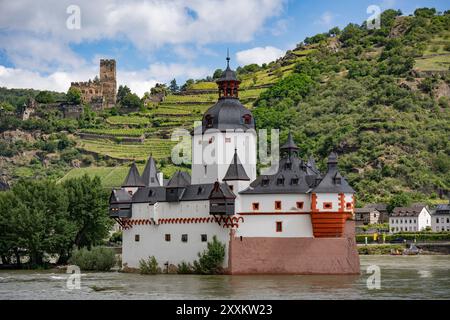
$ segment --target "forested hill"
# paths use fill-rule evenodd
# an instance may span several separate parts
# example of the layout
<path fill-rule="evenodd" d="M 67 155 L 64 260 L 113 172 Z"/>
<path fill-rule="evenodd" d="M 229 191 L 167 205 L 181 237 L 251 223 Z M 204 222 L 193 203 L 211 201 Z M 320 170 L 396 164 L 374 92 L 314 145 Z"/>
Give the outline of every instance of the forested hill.
<path fill-rule="evenodd" d="M 364 25 L 350 24 L 341 31 L 336 28 L 327 33 L 308 38 L 295 51 L 311 45 L 314 51 L 296 64 L 292 74 L 284 78 L 262 94 L 254 105 L 254 114 L 259 128 L 290 128 L 304 156 L 311 154 L 323 159 L 332 149 L 340 155 L 340 166 L 357 192 L 361 202 L 387 200 L 396 194 L 405 193 L 414 200 L 432 199 L 450 188 L 450 111 L 449 106 L 450 86 L 450 11 L 438 15 L 434 9 L 418 9 L 413 16 L 400 16 L 400 12 L 392 10 L 385 11 L 381 17 L 381 30 L 368 30 Z"/>
<path fill-rule="evenodd" d="M 336 151 L 340 158 L 339 165 L 358 194 L 358 204 L 379 201 L 389 201 L 396 197 L 413 201 L 431 200 L 443 196 L 450 189 L 450 74 L 450 12 L 438 13 L 433 9 L 417 9 L 412 16 L 403 16 L 397 10 L 386 10 L 381 17 L 381 29 L 369 31 L 364 24 L 351 23 L 342 30 L 333 27 L 329 32 L 309 37 L 276 61 L 260 66 L 254 64 L 236 68 L 241 82 L 239 96 L 243 104 L 253 110 L 258 128 L 280 128 L 282 142 L 291 130 L 304 158 L 312 154 L 323 162 L 318 164 L 325 170 L 324 158 L 332 151 Z M 156 102 L 145 96 L 140 100 L 135 96 L 137 111 L 128 111 L 125 99 L 112 109 L 94 112 L 86 105 L 81 119 L 60 119 L 54 110 L 46 112 L 46 103 L 65 99 L 64 94 L 49 92 L 28 92 L 0 88 L 0 133 L 0 173 L 12 181 L 22 177 L 50 177 L 64 180 L 84 174 L 99 175 L 105 187 L 119 186 L 127 174 L 128 162 L 135 160 L 142 164 L 151 153 L 157 160 L 167 179 L 178 168 L 170 163 L 170 150 L 174 143 L 170 139 L 170 133 L 176 128 L 192 128 L 193 121 L 200 120 L 202 115 L 217 99 L 216 79 L 223 70 L 216 70 L 212 76 L 201 80 L 189 80 L 179 89 L 175 82 L 169 86 L 158 85 L 165 94 L 163 101 Z M 30 93 L 40 104 L 39 115 L 23 121 L 6 111 L 19 107 Z"/>

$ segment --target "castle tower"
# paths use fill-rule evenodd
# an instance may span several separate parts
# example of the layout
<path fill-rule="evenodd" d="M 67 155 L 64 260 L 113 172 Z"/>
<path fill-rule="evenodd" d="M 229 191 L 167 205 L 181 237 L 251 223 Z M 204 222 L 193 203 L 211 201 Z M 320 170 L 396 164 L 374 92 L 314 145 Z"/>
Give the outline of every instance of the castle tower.
<path fill-rule="evenodd" d="M 116 61 L 113 59 L 100 59 L 100 83 L 101 83 L 104 100 L 105 107 L 109 108 L 116 104 L 117 87 L 116 74 Z"/>
<path fill-rule="evenodd" d="M 247 176 L 252 182 L 256 177 L 256 159 L 257 141 L 255 129 L 255 122 L 251 111 L 242 105 L 238 98 L 239 82 L 235 72 L 230 68 L 229 63 L 230 59 L 227 55 L 227 67 L 221 76 L 216 82 L 218 86 L 219 99 L 213 106 L 206 111 L 203 117 L 201 126 L 195 128 L 194 133 L 192 149 L 192 183 L 196 184 L 201 183 L 213 183 L 217 181 L 221 182 L 225 176 L 236 153 Z"/>

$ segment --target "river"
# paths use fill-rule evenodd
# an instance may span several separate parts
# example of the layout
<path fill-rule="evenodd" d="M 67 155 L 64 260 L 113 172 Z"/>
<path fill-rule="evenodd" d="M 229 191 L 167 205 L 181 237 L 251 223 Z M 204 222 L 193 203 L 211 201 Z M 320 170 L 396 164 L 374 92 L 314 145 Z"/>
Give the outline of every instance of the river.
<path fill-rule="evenodd" d="M 67 289 L 67 274 L 48 271 L 0 271 L 0 300 L 19 299 L 215 299 L 450 299 L 450 256 L 430 256 L 361 256 L 361 275 L 351 276 L 310 275 L 286 276 L 209 276 L 187 275 L 144 275 L 113 272 L 97 273 L 81 273 L 80 289 Z M 378 266 L 380 271 L 380 289 L 368 289 L 367 280 L 370 275 L 367 271 L 368 266 Z"/>

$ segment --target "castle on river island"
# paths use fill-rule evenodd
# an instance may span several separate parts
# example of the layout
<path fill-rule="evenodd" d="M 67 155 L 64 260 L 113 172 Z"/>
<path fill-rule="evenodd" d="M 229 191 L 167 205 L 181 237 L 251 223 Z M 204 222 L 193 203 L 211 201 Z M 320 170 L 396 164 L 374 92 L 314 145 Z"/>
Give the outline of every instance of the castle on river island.
<path fill-rule="evenodd" d="M 255 120 L 251 112 L 240 103 L 238 96 L 240 83 L 227 58 L 227 68 L 217 81 L 219 97 L 218 101 L 204 113 L 201 125 L 194 129 L 192 140 L 192 176 L 180 170 L 167 180 L 158 172 L 154 159 L 150 156 L 142 174 L 138 172 L 137 166 L 133 163 L 121 188 L 112 190 L 110 198 L 110 214 L 123 228 L 122 262 L 124 266 L 139 268 L 139 260 L 154 256 L 160 265 L 169 266 L 198 259 L 198 253 L 204 251 L 214 236 L 227 246 L 223 267 L 228 274 L 359 274 L 359 262 L 354 233 L 354 220 L 355 192 L 339 172 L 337 154 L 331 153 L 328 158 L 326 172 L 319 171 L 312 157 L 303 160 L 291 134 L 280 149 L 281 155 L 276 172 L 257 176 L 257 136 L 255 130 Z"/>

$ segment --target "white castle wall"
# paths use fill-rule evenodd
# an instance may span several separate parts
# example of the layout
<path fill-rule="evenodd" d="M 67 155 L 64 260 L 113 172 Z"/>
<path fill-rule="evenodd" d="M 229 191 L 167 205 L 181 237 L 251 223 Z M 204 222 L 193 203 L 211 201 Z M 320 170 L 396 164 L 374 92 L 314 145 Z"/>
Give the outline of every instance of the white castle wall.
<path fill-rule="evenodd" d="M 304 194 L 261 194 L 251 195 L 241 194 L 239 197 L 241 212 L 247 214 L 243 216 L 244 222 L 240 224 L 235 236 L 252 237 L 312 237 L 313 233 L 310 215 L 309 214 L 311 206 L 310 195 Z M 282 222 L 282 231 L 277 233 L 276 229 L 276 222 Z M 281 210 L 275 210 L 275 201 L 281 201 L 282 206 Z M 259 210 L 253 210 L 253 203 L 259 203 Z M 303 202 L 303 209 L 297 209 L 297 202 Z M 306 214 L 282 214 L 285 213 L 302 213 Z M 276 212 L 280 212 L 279 216 Z M 271 214 L 263 214 L 265 213 L 273 213 Z"/>
<path fill-rule="evenodd" d="M 223 133 L 218 131 L 209 130 L 203 134 L 195 134 L 193 138 L 192 153 L 192 184 L 207 183 L 213 183 L 218 180 L 221 182 L 226 173 L 234 155 L 235 148 L 237 148 L 237 152 L 240 160 L 247 174 L 252 182 L 256 177 L 257 147 L 257 140 L 255 131 L 251 130 L 246 132 L 240 131 Z M 207 168 L 205 173 L 205 164 L 207 164 Z M 212 143 L 208 143 L 211 139 Z"/>
<path fill-rule="evenodd" d="M 211 241 L 215 234 L 219 240 L 226 245 L 226 255 L 224 261 L 224 268 L 228 262 L 228 253 L 229 229 L 221 227 L 215 222 L 207 223 L 177 223 L 154 225 L 133 225 L 132 228 L 123 230 L 123 246 L 122 263 L 128 267 L 139 268 L 139 260 L 154 255 L 162 269 L 165 263 L 177 265 L 183 261 L 192 262 L 198 259 L 198 254 L 207 248 L 207 242 L 201 242 L 201 234 L 207 234 L 207 241 Z M 137 203 L 133 204 L 133 214 L 132 219 L 144 219 L 157 218 L 155 219 L 180 218 L 211 217 L 209 214 L 209 201 L 184 201 L 177 203 L 172 203 L 164 202 L 155 204 L 157 208 L 155 211 L 155 206 L 147 203 Z M 181 240 L 182 234 L 188 234 L 188 242 L 182 242 Z M 165 241 L 165 234 L 171 234 L 171 242 Z M 135 241 L 135 235 L 139 235 L 139 242 Z"/>

